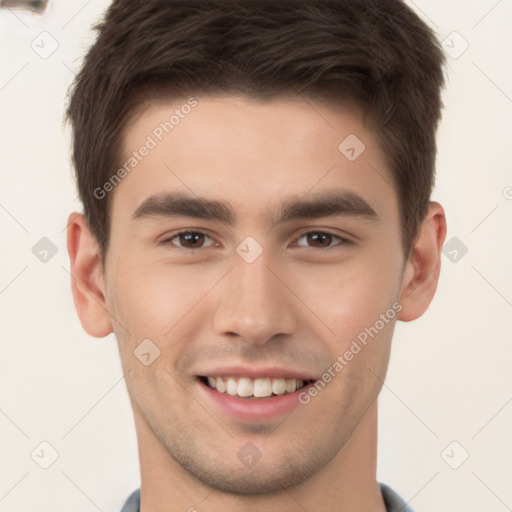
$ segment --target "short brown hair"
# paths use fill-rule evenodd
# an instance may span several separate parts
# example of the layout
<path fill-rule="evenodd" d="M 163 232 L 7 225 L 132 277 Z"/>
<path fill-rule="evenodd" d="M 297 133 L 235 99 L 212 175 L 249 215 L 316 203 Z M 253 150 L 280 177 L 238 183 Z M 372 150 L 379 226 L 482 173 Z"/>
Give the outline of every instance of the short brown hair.
<path fill-rule="evenodd" d="M 66 116 L 72 127 L 72 155 L 79 193 L 90 228 L 99 243 L 104 261 L 109 242 L 111 193 L 103 201 L 92 192 L 107 182 L 120 164 L 124 130 L 130 117 L 142 102 L 152 98 L 231 93 L 241 94 L 257 99 L 269 99 L 292 95 L 310 98 L 325 97 L 337 102 L 350 101 L 362 107 L 373 122 L 376 136 L 394 180 L 400 203 L 401 224 L 404 253 L 408 254 L 427 210 L 435 178 L 436 133 L 442 110 L 441 91 L 444 85 L 444 54 L 432 30 L 401 0 L 114 0 L 102 21 L 95 26 L 98 36 L 73 84 Z"/>

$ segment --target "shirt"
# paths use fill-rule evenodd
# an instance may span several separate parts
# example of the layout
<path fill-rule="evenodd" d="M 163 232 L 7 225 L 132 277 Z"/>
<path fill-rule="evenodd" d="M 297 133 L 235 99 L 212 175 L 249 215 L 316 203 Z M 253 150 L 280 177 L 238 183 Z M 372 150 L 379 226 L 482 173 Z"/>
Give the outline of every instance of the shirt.
<path fill-rule="evenodd" d="M 414 510 L 406 504 L 404 500 L 389 487 L 382 483 L 379 484 L 387 512 L 414 512 Z M 140 512 L 140 489 L 136 489 L 129 497 L 122 509 L 121 512 Z"/>

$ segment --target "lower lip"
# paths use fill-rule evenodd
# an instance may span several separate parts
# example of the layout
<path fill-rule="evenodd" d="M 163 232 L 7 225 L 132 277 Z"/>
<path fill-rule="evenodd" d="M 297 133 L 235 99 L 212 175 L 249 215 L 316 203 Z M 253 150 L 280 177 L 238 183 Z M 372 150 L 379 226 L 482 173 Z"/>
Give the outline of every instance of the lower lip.
<path fill-rule="evenodd" d="M 200 385 L 210 399 L 220 406 L 224 411 L 240 420 L 247 421 L 252 421 L 273 419 L 290 413 L 297 407 L 301 405 L 298 398 L 300 393 L 307 391 L 308 385 L 292 393 L 264 398 L 243 398 L 219 392 L 210 387 L 201 381 L 199 381 Z"/>

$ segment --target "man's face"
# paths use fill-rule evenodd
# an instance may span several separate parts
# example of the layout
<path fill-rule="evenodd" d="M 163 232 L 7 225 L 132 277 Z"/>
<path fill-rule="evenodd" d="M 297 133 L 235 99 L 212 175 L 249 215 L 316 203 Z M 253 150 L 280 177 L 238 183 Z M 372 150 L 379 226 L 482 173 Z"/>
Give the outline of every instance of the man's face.
<path fill-rule="evenodd" d="M 161 447 L 169 456 L 169 466 L 179 464 L 189 475 L 220 490 L 240 493 L 269 492 L 304 481 L 324 468 L 341 451 L 379 393 L 386 372 L 394 322 L 392 305 L 399 300 L 402 283 L 403 260 L 397 195 L 373 135 L 365 127 L 360 113 L 313 102 L 279 99 L 265 104 L 240 98 L 197 98 L 197 103 L 168 134 L 157 129 L 187 102 L 156 103 L 129 124 L 124 143 L 126 160 L 144 144 L 151 148 L 113 191 L 110 244 L 105 267 L 105 295 L 117 339 L 136 420 L 140 444 Z M 226 204 L 232 213 L 219 219 L 212 209 L 201 219 L 197 205 L 189 213 L 169 199 L 165 206 L 154 200 L 140 208 L 151 197 L 179 194 L 195 201 L 202 199 Z M 334 211 L 285 207 L 297 201 L 327 205 L 327 194 L 346 194 L 333 202 Z M 331 378 L 316 394 L 307 390 L 330 369 Z M 252 394 L 267 395 L 271 397 L 239 397 Z"/>

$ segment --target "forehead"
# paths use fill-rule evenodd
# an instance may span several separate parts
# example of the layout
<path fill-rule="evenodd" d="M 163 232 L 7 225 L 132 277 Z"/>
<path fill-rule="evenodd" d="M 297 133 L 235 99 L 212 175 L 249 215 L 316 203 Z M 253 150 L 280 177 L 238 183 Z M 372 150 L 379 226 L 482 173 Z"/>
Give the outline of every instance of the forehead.
<path fill-rule="evenodd" d="M 167 191 L 178 191 L 206 198 L 225 200 L 236 210 L 251 210 L 259 207 L 261 214 L 276 209 L 287 199 L 303 197 L 307 194 L 322 194 L 330 189 L 343 187 L 346 191 L 358 194 L 379 213 L 389 209 L 391 214 L 397 210 L 397 199 L 391 174 L 385 166 L 383 155 L 374 136 L 365 125 L 362 110 L 352 105 L 343 106 L 299 98 L 280 98 L 267 101 L 260 101 L 241 96 L 189 97 L 171 101 L 156 100 L 147 104 L 145 109 L 131 119 L 124 133 L 121 164 L 128 172 L 114 192 L 114 203 L 134 211 L 151 195 Z"/>

